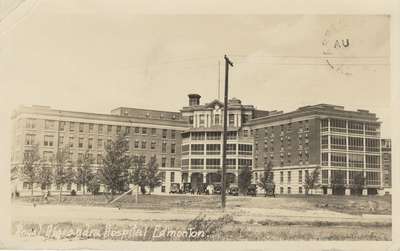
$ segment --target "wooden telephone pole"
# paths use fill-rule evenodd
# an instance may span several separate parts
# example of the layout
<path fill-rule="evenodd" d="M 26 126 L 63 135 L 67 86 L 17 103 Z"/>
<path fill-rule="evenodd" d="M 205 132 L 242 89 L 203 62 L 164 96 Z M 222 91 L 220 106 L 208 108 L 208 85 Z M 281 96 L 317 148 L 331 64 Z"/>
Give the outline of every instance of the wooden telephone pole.
<path fill-rule="evenodd" d="M 226 157 L 227 135 L 227 127 L 228 105 L 228 84 L 229 70 L 229 66 L 233 67 L 233 64 L 227 56 L 225 54 L 224 58 L 225 60 L 225 81 L 224 102 L 224 110 L 223 139 L 222 160 L 222 179 L 221 200 L 221 205 L 224 210 L 226 203 Z"/>

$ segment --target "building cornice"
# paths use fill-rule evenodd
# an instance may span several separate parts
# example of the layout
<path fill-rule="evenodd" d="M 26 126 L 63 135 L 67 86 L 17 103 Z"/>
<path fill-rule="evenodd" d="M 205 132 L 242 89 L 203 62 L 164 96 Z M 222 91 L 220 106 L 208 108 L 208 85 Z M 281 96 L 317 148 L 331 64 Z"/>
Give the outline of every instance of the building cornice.
<path fill-rule="evenodd" d="M 309 107 L 305 108 L 300 108 L 294 111 L 286 113 L 273 115 L 259 118 L 253 119 L 247 122 L 246 125 L 251 126 L 261 125 L 267 123 L 280 122 L 293 120 L 294 121 L 299 120 L 297 121 L 303 120 L 307 118 L 332 118 L 352 120 L 362 121 L 366 122 L 375 123 L 380 123 L 377 119 L 376 114 L 357 111 L 351 111 L 330 109 L 326 109 L 318 107 Z"/>
<path fill-rule="evenodd" d="M 104 114 L 92 113 L 69 111 L 50 109 L 37 109 L 33 107 L 22 107 L 15 111 L 11 119 L 17 119 L 21 117 L 29 117 L 29 115 L 36 115 L 33 117 L 37 118 L 50 119 L 60 121 L 64 121 L 73 120 L 74 122 L 95 123 L 105 123 L 110 122 L 116 124 L 128 126 L 137 125 L 148 125 L 150 128 L 152 124 L 153 125 L 172 127 L 180 128 L 178 130 L 185 130 L 190 126 L 186 120 L 172 120 L 168 119 L 144 118 L 140 118 L 129 116 L 125 116 Z"/>

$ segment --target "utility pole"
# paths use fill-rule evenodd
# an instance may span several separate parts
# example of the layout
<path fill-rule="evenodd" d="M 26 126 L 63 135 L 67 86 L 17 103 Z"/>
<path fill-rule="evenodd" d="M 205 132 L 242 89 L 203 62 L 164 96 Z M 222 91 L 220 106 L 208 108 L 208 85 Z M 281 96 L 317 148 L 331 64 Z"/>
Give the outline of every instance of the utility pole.
<path fill-rule="evenodd" d="M 221 204 L 223 209 L 225 208 L 226 200 L 226 157 L 227 135 L 227 128 L 228 106 L 228 84 L 229 70 L 229 66 L 233 67 L 233 64 L 226 55 L 224 55 L 225 63 L 225 81 L 224 102 L 224 115 L 223 136 L 222 167 L 222 181 L 221 200 Z"/>

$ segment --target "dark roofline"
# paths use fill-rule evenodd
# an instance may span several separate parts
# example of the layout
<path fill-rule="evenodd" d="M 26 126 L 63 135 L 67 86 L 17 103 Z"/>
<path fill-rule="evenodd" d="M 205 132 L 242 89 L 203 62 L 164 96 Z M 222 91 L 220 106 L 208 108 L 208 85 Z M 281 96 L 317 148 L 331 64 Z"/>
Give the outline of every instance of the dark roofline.
<path fill-rule="evenodd" d="M 366 110 L 362 111 L 354 111 L 344 110 L 344 106 L 339 106 L 323 104 L 316 105 L 308 106 L 301 107 L 293 111 L 285 113 L 272 114 L 269 116 L 252 119 L 245 124 L 248 125 L 254 125 L 269 121 L 275 121 L 285 119 L 295 118 L 300 117 L 313 115 L 339 117 L 358 120 L 367 120 L 365 121 L 380 123 L 377 118 L 375 113 L 366 112 Z M 334 109 L 338 107 L 340 109 Z"/>
<path fill-rule="evenodd" d="M 72 111 L 52 109 L 38 109 L 34 107 L 23 106 L 16 109 L 12 115 L 12 119 L 13 119 L 20 114 L 35 114 L 50 115 L 69 118 L 68 117 L 87 119 L 101 120 L 115 122 L 121 122 L 140 123 L 151 124 L 164 125 L 185 127 L 189 126 L 188 122 L 183 119 L 168 119 L 146 118 L 140 117 L 126 116 L 111 114 L 107 114 L 93 113 Z"/>
<path fill-rule="evenodd" d="M 147 111 L 155 112 L 168 113 L 173 113 L 180 114 L 180 112 L 166 111 L 161 110 L 147 109 L 140 108 L 124 107 L 118 107 L 111 110 L 111 112 L 112 112 L 119 109 L 130 109 L 134 110 Z"/>

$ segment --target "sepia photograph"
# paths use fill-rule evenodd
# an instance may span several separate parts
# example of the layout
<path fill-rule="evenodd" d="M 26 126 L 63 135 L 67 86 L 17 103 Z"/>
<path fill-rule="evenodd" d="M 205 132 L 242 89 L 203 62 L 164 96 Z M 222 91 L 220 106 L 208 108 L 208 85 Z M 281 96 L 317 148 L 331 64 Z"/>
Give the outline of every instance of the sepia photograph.
<path fill-rule="evenodd" d="M 10 220 L 8 232 L 13 244 L 3 246 L 10 249 L 62 248 L 89 248 L 94 242 L 97 249 L 124 247 L 127 243 L 182 242 L 234 242 L 325 241 L 367 242 L 364 251 L 373 242 L 392 241 L 393 228 L 392 209 L 395 201 L 392 172 L 392 142 L 395 136 L 393 102 L 391 28 L 393 17 L 387 14 L 255 14 L 135 13 L 133 1 L 68 1 L 2 0 L 0 4 L 0 86 L 2 94 L 2 169 L 7 175 L 1 188 L 9 207 L 5 211 Z"/>

